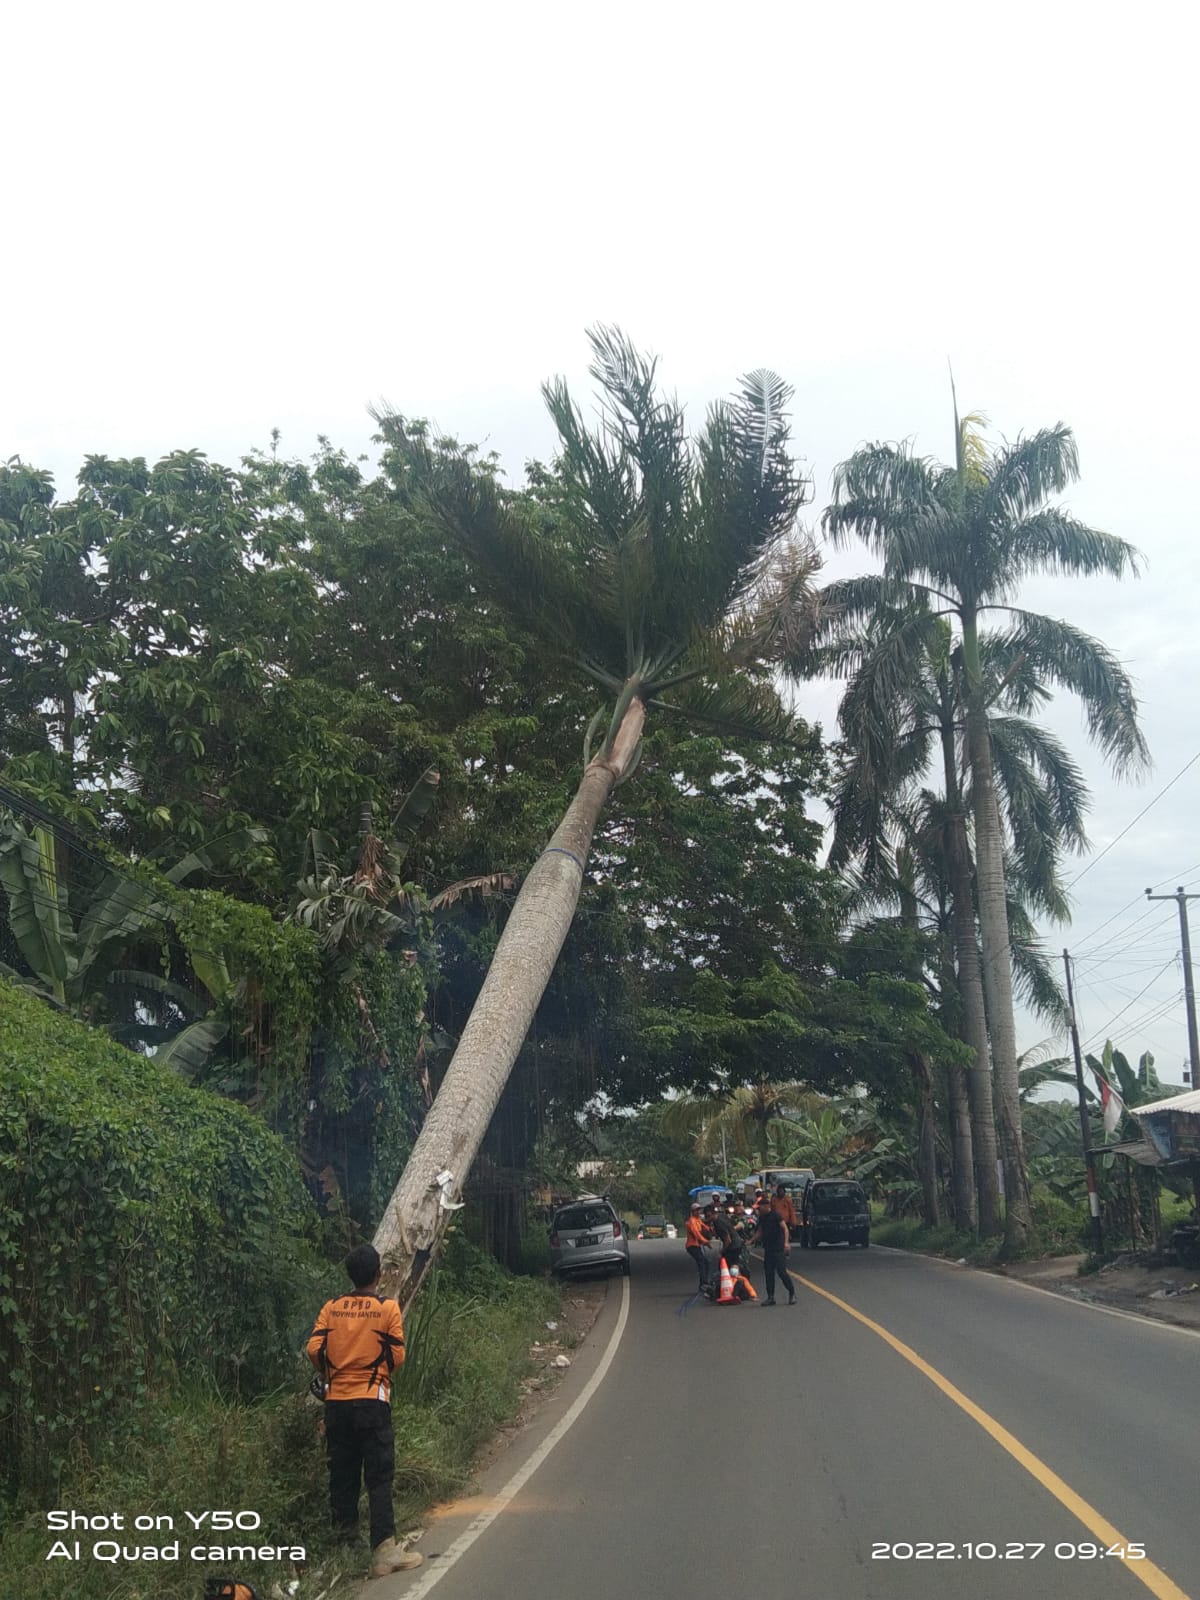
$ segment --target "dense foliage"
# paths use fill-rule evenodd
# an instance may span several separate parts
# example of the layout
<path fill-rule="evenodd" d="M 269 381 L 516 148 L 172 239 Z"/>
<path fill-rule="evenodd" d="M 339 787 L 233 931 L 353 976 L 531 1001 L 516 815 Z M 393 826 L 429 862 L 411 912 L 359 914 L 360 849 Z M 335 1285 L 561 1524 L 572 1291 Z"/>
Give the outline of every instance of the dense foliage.
<path fill-rule="evenodd" d="M 305 1282 L 314 1214 L 286 1146 L 249 1112 L 182 1084 L 174 1074 L 0 983 L 0 1439 L 9 1483 L 50 1486 L 72 1449 L 111 1432 L 141 1406 L 163 1400 L 184 1376 L 204 1375 L 226 1392 L 258 1393 L 289 1374 L 296 1297 Z"/>

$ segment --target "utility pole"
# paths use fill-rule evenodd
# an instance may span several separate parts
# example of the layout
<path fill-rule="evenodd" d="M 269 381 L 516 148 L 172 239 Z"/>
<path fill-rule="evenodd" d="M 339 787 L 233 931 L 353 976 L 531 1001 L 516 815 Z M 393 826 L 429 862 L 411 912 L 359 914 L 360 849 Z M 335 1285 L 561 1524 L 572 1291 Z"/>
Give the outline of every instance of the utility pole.
<path fill-rule="evenodd" d="M 1148 887 L 1145 892 L 1148 900 L 1175 900 L 1178 906 L 1181 935 L 1182 955 L 1190 1060 L 1190 1075 L 1193 1088 L 1197 1086 L 1200 1069 L 1200 1037 L 1198 1033 L 1187 905 L 1191 899 L 1200 899 L 1200 895 L 1185 893 L 1183 886 L 1178 886 L 1174 895 L 1154 895 Z"/>
<path fill-rule="evenodd" d="M 1075 1009 L 1071 963 L 1068 950 L 1064 949 L 1063 955 L 1066 978 L 1069 1020 L 1074 1060 L 1083 1151 L 1086 1169 L 1088 1200 L 1094 1254 L 1099 1257 L 1103 1252 L 1103 1234 L 1092 1147 L 1083 1071 L 1083 1062 Z"/>

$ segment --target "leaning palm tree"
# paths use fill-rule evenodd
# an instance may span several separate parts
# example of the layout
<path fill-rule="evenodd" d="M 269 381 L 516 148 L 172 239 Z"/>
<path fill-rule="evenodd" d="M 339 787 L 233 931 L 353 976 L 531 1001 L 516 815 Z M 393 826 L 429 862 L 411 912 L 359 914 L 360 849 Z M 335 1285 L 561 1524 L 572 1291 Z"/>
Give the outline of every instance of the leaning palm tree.
<path fill-rule="evenodd" d="M 797 643 L 791 632 L 805 614 L 817 557 L 794 530 L 805 487 L 790 458 L 784 408 L 791 393 L 774 373 L 752 372 L 735 401 L 713 406 L 695 442 L 687 440 L 681 407 L 655 391 L 655 366 L 616 331 L 600 329 L 589 334 L 603 405 L 599 430 L 590 431 L 562 381 L 546 384 L 542 392 L 560 437 L 555 470 L 533 498 L 503 492 L 493 475 L 447 441 L 431 442 L 423 426 L 380 416 L 387 440 L 412 483 L 421 486 L 424 514 L 470 557 L 482 602 L 500 604 L 572 673 L 584 676 L 607 696 L 585 736 L 582 779 L 558 829 L 527 875 L 449 1068 L 376 1234 L 376 1244 L 403 1299 L 412 1298 L 430 1261 L 547 984 L 576 910 L 596 824 L 614 791 L 638 766 L 645 718 L 653 712 L 691 717 L 737 736 L 786 742 L 797 729 L 762 668 Z"/>
<path fill-rule="evenodd" d="M 1118 661 L 1102 644 L 1067 623 L 1010 604 L 1021 579 L 1041 571 L 1123 576 L 1136 570 L 1136 551 L 1126 541 L 1082 524 L 1050 501 L 1079 475 L 1073 433 L 1062 423 L 988 454 L 977 414 L 960 418 L 955 407 L 955 463 L 947 467 L 915 456 L 907 445 L 871 444 L 838 468 L 823 527 L 837 545 L 856 535 L 883 560 L 883 573 L 831 585 L 825 592 L 825 604 L 838 608 L 842 627 L 868 628 L 880 609 L 919 603 L 952 621 L 962 673 L 984 988 L 1006 1192 L 1006 1248 L 1020 1248 L 1032 1227 L 1021 1132 L 1002 821 L 988 711 L 999 690 L 987 671 L 980 624 L 991 613 L 1006 618 L 1003 647 L 1029 681 L 1068 689 L 1082 698 L 1090 733 L 1119 772 L 1147 763 L 1132 684 Z"/>

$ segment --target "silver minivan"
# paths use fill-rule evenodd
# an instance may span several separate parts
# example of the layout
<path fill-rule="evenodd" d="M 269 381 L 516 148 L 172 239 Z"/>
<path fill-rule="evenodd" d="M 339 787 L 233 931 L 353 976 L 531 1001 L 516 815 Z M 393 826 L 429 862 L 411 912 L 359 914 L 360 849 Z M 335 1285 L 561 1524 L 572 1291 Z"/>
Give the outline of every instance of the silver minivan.
<path fill-rule="evenodd" d="M 551 1267 L 555 1274 L 562 1276 L 574 1271 L 618 1267 L 627 1276 L 630 1270 L 630 1252 L 625 1228 L 612 1206 L 602 1199 L 583 1198 L 559 1207 L 554 1215 L 550 1233 Z"/>

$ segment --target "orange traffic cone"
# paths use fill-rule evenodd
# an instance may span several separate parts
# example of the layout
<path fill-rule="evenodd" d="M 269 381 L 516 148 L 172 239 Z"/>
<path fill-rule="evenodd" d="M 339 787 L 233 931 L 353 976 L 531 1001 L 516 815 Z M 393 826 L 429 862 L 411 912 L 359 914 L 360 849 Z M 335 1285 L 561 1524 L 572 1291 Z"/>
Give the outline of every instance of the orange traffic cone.
<path fill-rule="evenodd" d="M 733 1287 L 733 1279 L 726 1261 L 723 1255 L 720 1260 L 719 1271 L 719 1291 L 716 1303 L 722 1304 L 734 1303 L 735 1299 Z"/>

